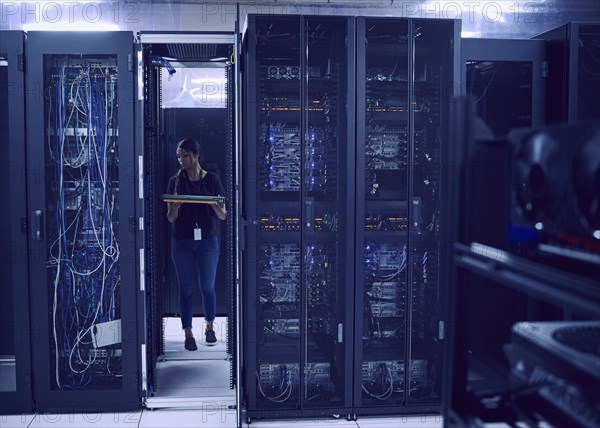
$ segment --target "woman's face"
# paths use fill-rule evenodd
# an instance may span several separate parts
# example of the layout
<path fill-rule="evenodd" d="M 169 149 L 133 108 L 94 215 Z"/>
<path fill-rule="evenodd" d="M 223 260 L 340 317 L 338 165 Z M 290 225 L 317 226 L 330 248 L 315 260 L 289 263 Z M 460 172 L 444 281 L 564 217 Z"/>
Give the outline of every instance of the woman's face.
<path fill-rule="evenodd" d="M 176 153 L 177 158 L 182 168 L 186 169 L 196 165 L 198 162 L 198 155 L 181 148 L 177 148 Z"/>

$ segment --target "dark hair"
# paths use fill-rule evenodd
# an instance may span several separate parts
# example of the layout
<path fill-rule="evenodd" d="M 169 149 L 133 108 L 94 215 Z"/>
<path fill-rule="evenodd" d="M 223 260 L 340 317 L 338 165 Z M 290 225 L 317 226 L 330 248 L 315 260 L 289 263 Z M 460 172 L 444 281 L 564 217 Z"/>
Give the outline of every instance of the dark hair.
<path fill-rule="evenodd" d="M 201 147 L 198 141 L 194 139 L 190 138 L 185 138 L 178 142 L 176 147 L 187 151 L 200 157 L 201 157 Z M 183 173 L 183 168 L 181 168 L 177 171 L 174 189 L 174 193 L 177 194 L 179 186 L 180 178 L 182 171 Z"/>
<path fill-rule="evenodd" d="M 201 155 L 201 147 L 199 143 L 199 142 L 194 139 L 190 138 L 185 138 L 178 142 L 177 147 L 178 148 L 180 148 L 197 155 Z"/>

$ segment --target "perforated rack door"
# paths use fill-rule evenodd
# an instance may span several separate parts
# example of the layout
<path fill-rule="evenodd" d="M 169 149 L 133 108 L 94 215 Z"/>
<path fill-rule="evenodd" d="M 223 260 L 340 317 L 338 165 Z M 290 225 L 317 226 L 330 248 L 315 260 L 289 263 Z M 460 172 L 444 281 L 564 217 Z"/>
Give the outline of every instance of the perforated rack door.
<path fill-rule="evenodd" d="M 31 90 L 27 95 L 27 163 L 36 173 L 28 183 L 28 204 L 30 211 L 29 255 L 32 302 L 32 320 L 39 332 L 34 359 L 37 369 L 34 385 L 37 411 L 58 413 L 131 410 L 139 407 L 138 374 L 139 351 L 137 338 L 136 297 L 138 278 L 135 274 L 136 253 L 134 236 L 133 89 L 132 55 L 133 37 L 132 32 L 91 33 L 29 32 L 27 42 L 27 84 Z"/>
<path fill-rule="evenodd" d="M 27 246 L 27 216 L 25 183 L 28 178 L 25 159 L 25 134 L 24 33 L 17 31 L 0 31 L 0 193 L 9 201 L 0 212 L 0 272 L 2 272 L 2 284 L 0 288 L 0 328 L 3 332 L 0 349 L 0 414 L 32 413 L 31 366 L 31 342 L 25 339 L 30 331 Z"/>

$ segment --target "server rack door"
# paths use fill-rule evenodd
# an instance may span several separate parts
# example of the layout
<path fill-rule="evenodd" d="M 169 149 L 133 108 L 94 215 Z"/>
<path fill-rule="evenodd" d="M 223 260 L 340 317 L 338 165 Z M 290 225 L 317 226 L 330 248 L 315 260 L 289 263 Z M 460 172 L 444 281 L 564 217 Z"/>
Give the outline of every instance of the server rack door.
<path fill-rule="evenodd" d="M 139 406 L 137 370 L 136 301 L 134 195 L 133 85 L 132 60 L 133 35 L 129 32 L 86 33 L 32 32 L 28 35 L 27 54 L 27 113 L 29 120 L 27 130 L 28 192 L 31 292 L 36 297 L 32 301 L 32 322 L 36 328 L 32 343 L 36 372 L 33 380 L 37 411 L 59 413 L 75 412 L 123 411 Z"/>
<path fill-rule="evenodd" d="M 244 60 L 245 132 L 243 178 L 244 182 L 242 210 L 246 223 L 245 290 L 245 319 L 244 334 L 245 362 L 244 367 L 247 410 L 251 412 L 266 410 L 273 416 L 295 412 L 300 407 L 301 393 L 301 350 L 300 321 L 302 306 L 301 285 L 302 281 L 301 212 L 301 122 L 301 74 L 300 17 L 248 16 L 244 45 Z"/>
<path fill-rule="evenodd" d="M 23 66 L 24 33 L 17 31 L 2 31 L 0 38 L 0 192 L 7 202 L 0 215 L 0 272 L 2 272 L 2 285 L 0 289 L 0 403 L 0 413 L 30 413 L 32 409 L 30 347 L 29 335 L 29 302 L 27 250 L 27 236 L 24 221 L 26 217 L 26 194 L 24 186 L 27 176 L 25 157 L 25 94 Z"/>
<path fill-rule="evenodd" d="M 512 128 L 538 126 L 544 124 L 545 91 L 546 87 L 544 66 L 546 59 L 546 43 L 542 40 L 461 39 L 462 55 L 461 65 L 463 94 L 472 96 L 476 102 L 477 113 L 497 136 L 504 136 Z"/>
<path fill-rule="evenodd" d="M 347 375 L 352 363 L 352 264 L 353 233 L 354 99 L 354 19 L 341 17 L 329 18 L 306 16 L 249 16 L 245 42 L 245 159 L 243 212 L 247 223 L 246 242 L 246 322 L 245 363 L 248 415 L 278 417 L 350 413 L 352 383 Z"/>
<path fill-rule="evenodd" d="M 441 206 L 441 177 L 449 101 L 458 90 L 458 61 L 454 43 L 460 33 L 458 21 L 358 18 L 357 96 L 358 102 L 357 129 L 356 280 L 355 309 L 362 317 L 356 317 L 355 376 L 354 399 L 355 411 L 362 414 L 437 411 L 440 399 L 441 325 L 440 296 L 443 291 L 438 274 L 441 268 L 439 231 L 444 217 Z"/>
<path fill-rule="evenodd" d="M 600 96 L 600 23 L 579 23 L 577 26 L 577 37 L 572 45 L 576 52 L 574 53 L 578 78 L 575 90 L 577 103 L 576 108 L 576 116 L 578 121 L 593 120 L 598 120 L 600 117 L 600 107 L 597 101 Z"/>
<path fill-rule="evenodd" d="M 408 327 L 409 336 L 407 359 L 407 406 L 419 412 L 439 411 L 441 398 L 443 319 L 441 303 L 447 284 L 440 273 L 444 271 L 443 264 L 448 263 L 443 254 L 442 230 L 447 226 L 446 219 L 448 215 L 442 208 L 442 200 L 446 177 L 442 177 L 443 168 L 447 165 L 447 154 L 449 143 L 448 120 L 450 104 L 453 96 L 458 95 L 460 78 L 459 55 L 455 55 L 455 49 L 460 50 L 460 22 L 455 20 L 437 20 L 417 19 L 411 21 L 410 31 L 414 49 L 412 73 L 413 77 L 411 126 L 410 162 L 412 169 L 409 180 L 411 200 L 409 239 L 409 297 L 407 301 Z"/>
<path fill-rule="evenodd" d="M 303 20 L 303 32 L 305 39 L 306 63 L 302 74 L 305 82 L 303 115 L 302 163 L 302 257 L 303 261 L 302 278 L 303 309 L 301 331 L 304 339 L 302 361 L 304 377 L 302 393 L 302 407 L 313 413 L 350 414 L 352 385 L 351 381 L 353 325 L 352 320 L 353 284 L 354 178 L 354 101 L 355 97 L 354 78 L 354 19 L 306 16 Z"/>
<path fill-rule="evenodd" d="M 409 21 L 405 19 L 357 18 L 357 99 L 356 199 L 355 324 L 354 403 L 356 413 L 398 413 L 405 400 L 405 367 L 406 359 L 409 287 L 408 268 L 410 257 L 408 242 L 410 198 L 409 191 L 409 117 L 410 109 L 409 92 L 411 82 L 409 56 L 411 45 L 409 37 Z"/>
<path fill-rule="evenodd" d="M 546 103 L 546 123 L 564 122 L 573 123 L 583 120 L 600 119 L 600 108 L 597 102 L 600 92 L 600 81 L 598 77 L 600 66 L 597 59 L 600 48 L 600 22 L 571 22 L 536 36 L 533 38 L 546 40 L 547 46 L 548 76 L 547 83 L 548 103 Z"/>

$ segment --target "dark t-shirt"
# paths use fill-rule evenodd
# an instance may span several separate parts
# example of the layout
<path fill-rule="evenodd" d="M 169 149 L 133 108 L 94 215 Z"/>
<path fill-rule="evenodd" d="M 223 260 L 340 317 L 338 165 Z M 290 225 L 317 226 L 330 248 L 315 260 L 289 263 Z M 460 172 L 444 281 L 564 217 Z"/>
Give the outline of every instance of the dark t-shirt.
<path fill-rule="evenodd" d="M 196 224 L 201 228 L 202 240 L 219 234 L 219 229 L 218 218 L 212 207 L 208 204 L 203 204 L 183 203 L 180 208 L 178 216 L 176 220 L 172 225 L 172 233 L 174 237 L 182 239 L 193 239 Z M 216 174 L 209 172 L 202 178 L 197 181 L 190 181 L 184 171 L 180 175 L 177 194 L 182 195 L 215 196 L 225 196 L 225 191 L 220 179 Z M 176 176 L 172 176 L 169 181 L 167 191 L 168 194 L 173 194 L 176 180 Z"/>

